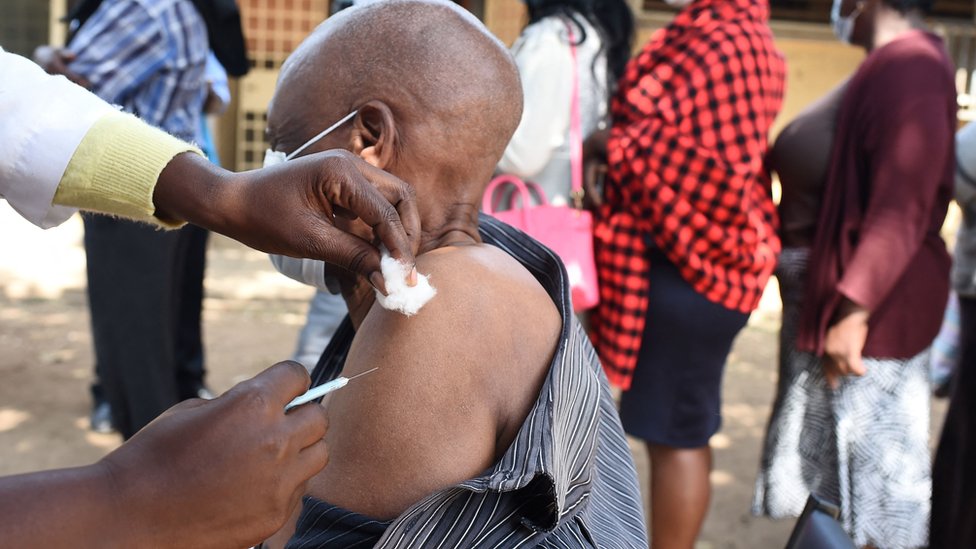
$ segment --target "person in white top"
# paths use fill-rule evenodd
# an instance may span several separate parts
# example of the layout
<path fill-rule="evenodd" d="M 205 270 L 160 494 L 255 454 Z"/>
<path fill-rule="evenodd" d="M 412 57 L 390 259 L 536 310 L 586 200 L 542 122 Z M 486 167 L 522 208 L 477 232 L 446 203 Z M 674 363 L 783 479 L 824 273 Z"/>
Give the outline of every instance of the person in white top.
<path fill-rule="evenodd" d="M 63 78 L 51 78 L 26 58 L 0 51 L 0 115 L 4 121 L 0 129 L 0 193 L 19 214 L 39 227 L 48 228 L 60 224 L 75 212 L 75 208 L 53 205 L 54 195 L 72 154 L 96 120 L 113 111 L 111 106 Z"/>
<path fill-rule="evenodd" d="M 582 133 L 584 137 L 606 124 L 609 98 L 631 52 L 634 25 L 629 6 L 621 0 L 529 0 L 525 3 L 530 20 L 512 49 L 522 82 L 524 105 L 521 121 L 498 166 L 499 170 L 539 184 L 545 192 L 550 202 L 561 204 L 568 202 L 570 191 L 570 143 L 569 134 L 572 90 L 574 79 L 578 81 Z M 577 51 L 575 67 L 571 50 L 570 28 Z"/>
<path fill-rule="evenodd" d="M 76 207 L 174 227 L 186 221 L 220 232 L 263 251 L 321 259 L 367 275 L 379 272 L 379 251 L 372 245 L 334 227 L 332 213 L 337 210 L 352 212 L 372 224 L 391 253 L 412 266 L 419 239 L 419 217 L 412 189 L 400 180 L 370 166 L 345 151 L 317 153 L 271 169 L 234 174 L 213 166 L 194 148 L 115 109 L 63 77 L 49 76 L 27 59 L 0 50 L 0 195 L 21 215 L 42 228 L 66 221 Z M 0 539 L 9 547 L 117 546 L 121 547 L 250 546 L 277 530 L 299 502 L 307 481 L 329 461 L 324 438 L 328 422 L 320 405 L 304 405 L 285 414 L 284 406 L 309 387 L 309 376 L 298 363 L 280 363 L 211 401 L 187 401 L 174 407 L 95 465 L 0 478 Z"/>

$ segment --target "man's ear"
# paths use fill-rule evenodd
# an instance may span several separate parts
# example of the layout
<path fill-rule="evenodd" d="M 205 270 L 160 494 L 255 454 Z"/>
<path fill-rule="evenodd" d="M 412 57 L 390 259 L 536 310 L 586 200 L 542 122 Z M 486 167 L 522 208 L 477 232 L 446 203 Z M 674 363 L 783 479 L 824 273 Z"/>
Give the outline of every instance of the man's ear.
<path fill-rule="evenodd" d="M 352 122 L 353 126 L 351 134 L 351 151 L 358 155 L 367 162 L 380 169 L 385 169 L 392 163 L 397 143 L 396 125 L 392 111 L 387 104 L 378 100 L 372 100 L 359 107 L 358 113 Z"/>

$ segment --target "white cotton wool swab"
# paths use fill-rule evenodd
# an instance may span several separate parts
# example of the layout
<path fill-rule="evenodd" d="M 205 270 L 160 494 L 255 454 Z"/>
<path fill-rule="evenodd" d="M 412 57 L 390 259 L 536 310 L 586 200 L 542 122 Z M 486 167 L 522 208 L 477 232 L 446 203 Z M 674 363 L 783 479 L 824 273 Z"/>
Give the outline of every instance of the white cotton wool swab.
<path fill-rule="evenodd" d="M 376 289 L 376 296 L 379 303 L 385 309 L 399 312 L 407 316 L 411 316 L 415 314 L 437 294 L 436 289 L 431 286 L 427 276 L 419 273 L 417 277 L 417 284 L 412 287 L 407 285 L 407 277 L 411 271 L 410 267 L 391 257 L 384 249 L 381 258 L 381 270 L 388 295 L 386 297 Z"/>

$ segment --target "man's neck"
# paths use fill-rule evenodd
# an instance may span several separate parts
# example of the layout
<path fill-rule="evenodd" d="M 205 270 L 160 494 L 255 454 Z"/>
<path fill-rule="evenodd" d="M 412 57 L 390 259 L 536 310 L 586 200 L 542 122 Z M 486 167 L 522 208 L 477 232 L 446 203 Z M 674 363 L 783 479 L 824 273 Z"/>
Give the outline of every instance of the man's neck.
<path fill-rule="evenodd" d="M 476 205 L 469 203 L 452 204 L 447 207 L 440 206 L 436 209 L 436 213 L 426 216 L 422 215 L 421 225 L 422 233 L 419 253 L 424 253 L 447 246 L 468 245 L 482 243 L 478 230 L 478 209 Z"/>
<path fill-rule="evenodd" d="M 484 184 L 477 181 L 478 176 L 469 173 L 459 176 L 460 170 L 456 167 L 421 166 L 418 170 L 411 166 L 399 165 L 390 171 L 399 178 L 412 184 L 415 188 L 421 224 L 421 239 L 419 253 L 424 253 L 447 246 L 476 244 L 481 242 L 478 230 L 478 219 L 481 196 L 479 191 L 484 188 Z"/>

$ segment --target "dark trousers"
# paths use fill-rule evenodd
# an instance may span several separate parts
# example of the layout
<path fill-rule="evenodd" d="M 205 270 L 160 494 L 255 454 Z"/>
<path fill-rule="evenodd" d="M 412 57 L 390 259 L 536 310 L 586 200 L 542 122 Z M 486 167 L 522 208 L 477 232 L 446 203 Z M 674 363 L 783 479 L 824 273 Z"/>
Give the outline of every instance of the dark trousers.
<path fill-rule="evenodd" d="M 930 549 L 976 547 L 976 298 L 960 297 L 960 342 L 961 348 L 951 400 L 933 466 L 933 494 L 931 514 Z"/>
<path fill-rule="evenodd" d="M 202 333 L 202 309 L 204 294 L 204 280 L 206 264 L 206 253 L 209 231 L 194 225 L 188 225 L 180 230 L 186 233 L 180 240 L 177 255 L 182 260 L 181 287 L 178 303 L 179 311 L 175 316 L 176 324 L 176 361 L 177 386 L 180 400 L 195 398 L 199 389 L 204 386 L 205 366 Z"/>
<path fill-rule="evenodd" d="M 85 242 L 88 264 L 88 290 L 97 375 L 102 386 L 102 391 L 112 408 L 113 424 L 126 439 L 181 399 L 181 385 L 203 375 L 202 346 L 200 342 L 199 325 L 202 290 L 198 283 L 188 282 L 187 271 L 199 272 L 202 281 L 203 264 L 188 269 L 190 251 L 205 252 L 206 236 L 205 230 L 201 242 L 198 228 L 186 228 L 176 231 L 162 231 L 148 225 L 103 216 L 85 215 Z M 181 360 L 190 370 L 184 374 L 178 373 Z M 186 301 L 184 291 L 197 298 Z"/>

